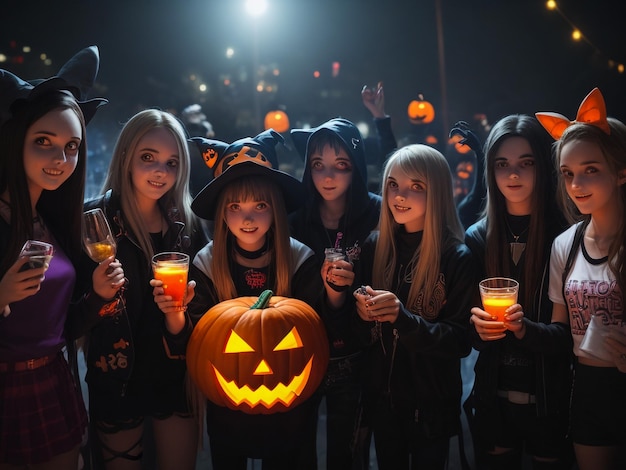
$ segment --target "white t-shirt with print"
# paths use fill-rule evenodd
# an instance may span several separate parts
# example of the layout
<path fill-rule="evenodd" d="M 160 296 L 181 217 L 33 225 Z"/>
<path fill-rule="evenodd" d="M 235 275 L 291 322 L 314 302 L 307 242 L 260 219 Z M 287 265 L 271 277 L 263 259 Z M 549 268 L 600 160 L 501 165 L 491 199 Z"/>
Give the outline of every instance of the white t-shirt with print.
<path fill-rule="evenodd" d="M 563 287 L 562 275 L 571 249 L 578 223 L 564 232 L 555 239 L 553 244 L 550 265 L 550 274 L 549 297 L 552 302 L 565 305 L 568 312 L 570 324 L 574 345 L 574 355 L 581 357 L 585 357 L 598 361 L 596 357 L 590 355 L 580 349 L 580 345 L 592 315 L 599 315 L 604 325 L 621 325 L 623 317 L 622 297 L 614 275 L 610 270 L 607 258 L 593 259 L 579 245 L 576 250 L 576 255 Z M 606 363 L 607 366 L 613 366 L 613 363 Z"/>

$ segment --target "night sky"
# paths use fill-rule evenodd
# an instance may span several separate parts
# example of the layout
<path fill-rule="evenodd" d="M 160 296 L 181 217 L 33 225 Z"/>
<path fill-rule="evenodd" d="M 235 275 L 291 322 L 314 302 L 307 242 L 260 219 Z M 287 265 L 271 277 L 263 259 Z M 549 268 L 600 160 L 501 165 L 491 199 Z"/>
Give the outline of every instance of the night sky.
<path fill-rule="evenodd" d="M 573 119 L 582 98 L 596 85 L 604 93 L 609 114 L 626 120 L 626 76 L 608 68 L 608 58 L 626 63 L 626 36 L 622 14 L 614 9 L 619 2 L 607 0 L 561 0 L 560 9 L 597 47 L 571 41 L 569 24 L 556 12 L 547 11 L 543 0 L 442 0 L 446 96 L 442 92 L 434 0 L 268 0 L 271 6 L 256 26 L 243 9 L 243 0 L 88 0 L 48 1 L 5 0 L 0 23 L 0 52 L 14 57 L 24 44 L 33 48 L 23 64 L 0 64 L 24 78 L 50 76 L 79 49 L 94 43 L 100 47 L 101 65 L 96 94 L 111 101 L 94 119 L 94 126 L 115 127 L 143 106 L 177 110 L 200 101 L 219 138 L 229 141 L 263 129 L 241 126 L 242 109 L 252 110 L 252 82 L 249 76 L 255 44 L 258 49 L 258 64 L 280 68 L 277 94 L 260 99 L 262 113 L 274 107 L 285 106 L 293 126 L 318 123 L 339 115 L 354 121 L 369 120 L 369 114 L 360 101 L 360 87 L 384 81 L 388 113 L 392 115 L 394 130 L 399 139 L 412 131 L 405 112 L 408 103 L 420 93 L 436 107 L 437 118 L 429 131 L 443 136 L 456 120 L 472 121 L 475 114 L 484 113 L 491 123 L 509 113 L 559 112 Z M 197 93 L 189 78 L 193 73 L 210 87 L 206 94 Z M 46 69 L 36 57 L 43 51 L 55 62 Z M 341 63 L 339 76 L 331 77 L 332 61 Z M 227 60 L 224 52 L 229 45 L 236 49 L 236 56 Z M 226 76 L 238 84 L 227 90 L 221 83 Z M 314 70 L 320 70 L 321 78 L 313 78 Z"/>

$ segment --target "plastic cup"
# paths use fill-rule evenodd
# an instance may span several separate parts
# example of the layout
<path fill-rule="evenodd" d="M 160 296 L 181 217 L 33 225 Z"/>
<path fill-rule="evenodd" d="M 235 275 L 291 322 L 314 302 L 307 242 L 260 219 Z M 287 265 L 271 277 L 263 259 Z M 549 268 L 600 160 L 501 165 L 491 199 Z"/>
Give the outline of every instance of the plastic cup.
<path fill-rule="evenodd" d="M 189 265 L 189 255 L 177 252 L 162 252 L 153 256 L 152 261 L 152 265 L 155 279 L 161 280 L 163 283 L 164 294 L 172 297 L 173 301 L 182 309 L 187 286 L 188 271 Z"/>
<path fill-rule="evenodd" d="M 334 290 L 338 292 L 344 291 L 350 288 L 350 285 L 338 286 L 332 282 L 332 276 L 333 264 L 337 261 L 346 260 L 347 258 L 344 252 L 341 248 L 325 248 L 325 262 L 327 266 L 326 271 L 326 281 L 329 286 Z"/>
<path fill-rule="evenodd" d="M 345 255 L 341 249 L 335 248 L 326 248 L 325 251 L 325 261 L 332 263 L 333 262 L 345 259 Z"/>
<path fill-rule="evenodd" d="M 516 280 L 502 277 L 495 277 L 482 280 L 479 284 L 479 288 L 484 310 L 492 316 L 497 321 L 504 321 L 505 312 L 507 308 L 517 303 L 519 284 Z"/>

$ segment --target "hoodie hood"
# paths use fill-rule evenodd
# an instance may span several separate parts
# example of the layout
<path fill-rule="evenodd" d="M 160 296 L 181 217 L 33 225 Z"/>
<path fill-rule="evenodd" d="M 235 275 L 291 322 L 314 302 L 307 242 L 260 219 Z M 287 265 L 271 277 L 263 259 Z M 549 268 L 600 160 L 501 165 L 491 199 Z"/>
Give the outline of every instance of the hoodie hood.
<path fill-rule="evenodd" d="M 339 118 L 333 118 L 317 127 L 309 129 L 291 129 L 291 137 L 299 154 L 304 160 L 304 170 L 302 178 L 302 182 L 314 191 L 309 162 L 309 144 L 312 138 L 319 133 L 329 132 L 339 138 L 351 160 L 353 166 L 352 183 L 350 189 L 349 199 L 351 210 L 351 218 L 359 215 L 360 209 L 369 198 L 367 186 L 367 169 L 364 146 L 364 141 L 357 127 L 347 119 Z"/>

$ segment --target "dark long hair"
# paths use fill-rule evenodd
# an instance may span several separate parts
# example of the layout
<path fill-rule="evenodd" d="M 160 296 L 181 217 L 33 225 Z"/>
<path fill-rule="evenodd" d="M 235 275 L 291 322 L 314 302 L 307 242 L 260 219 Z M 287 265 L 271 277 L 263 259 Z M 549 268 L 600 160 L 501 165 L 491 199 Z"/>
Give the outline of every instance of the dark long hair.
<path fill-rule="evenodd" d="M 51 91 L 38 96 L 30 100 L 17 103 L 13 106 L 13 117 L 0 127 L 0 195 L 8 190 L 11 210 L 10 235 L 8 246 L 0 263 L 0 277 L 14 263 L 25 240 L 33 237 L 32 207 L 24 165 L 24 145 L 27 131 L 36 121 L 51 111 L 58 109 L 72 109 L 79 118 L 81 124 L 82 138 L 79 148 L 79 156 L 76 168 L 72 174 L 60 187 L 53 191 L 43 190 L 36 207 L 44 222 L 66 254 L 75 265 L 81 252 L 81 223 L 85 181 L 87 152 L 85 123 L 82 111 L 71 93 L 63 91 Z"/>
<path fill-rule="evenodd" d="M 313 208 L 319 208 L 323 199 L 315 187 L 310 166 L 310 155 L 322 153 L 326 145 L 330 146 L 337 155 L 342 149 L 349 157 L 352 164 L 352 172 L 351 185 L 358 184 L 359 177 L 355 178 L 354 173 L 358 171 L 357 166 L 349 150 L 340 138 L 334 133 L 328 130 L 323 129 L 312 135 L 307 145 L 307 158 L 304 164 L 308 166 L 303 173 L 309 176 L 303 180 L 306 193 L 306 223 L 309 227 L 315 211 Z M 346 195 L 346 203 L 344 213 L 344 217 L 348 218 L 351 213 L 352 197 L 353 191 L 349 189 Z"/>
<path fill-rule="evenodd" d="M 507 239 L 506 200 L 496 184 L 495 171 L 495 160 L 502 142 L 511 137 L 522 137 L 529 143 L 535 160 L 535 175 L 534 188 L 532 192 L 530 222 L 525 252 L 524 273 L 519 280 L 524 286 L 524 298 L 519 300 L 527 309 L 533 305 L 532 298 L 540 282 L 552 241 L 565 226 L 563 218 L 555 201 L 556 175 L 551 154 L 552 141 L 548 133 L 534 117 L 516 114 L 504 117 L 493 126 L 484 144 L 485 166 L 488 195 L 484 214 L 487 222 L 485 261 L 486 274 L 490 277 L 511 275 L 512 268 L 510 256 L 506 255 L 509 247 Z"/>

